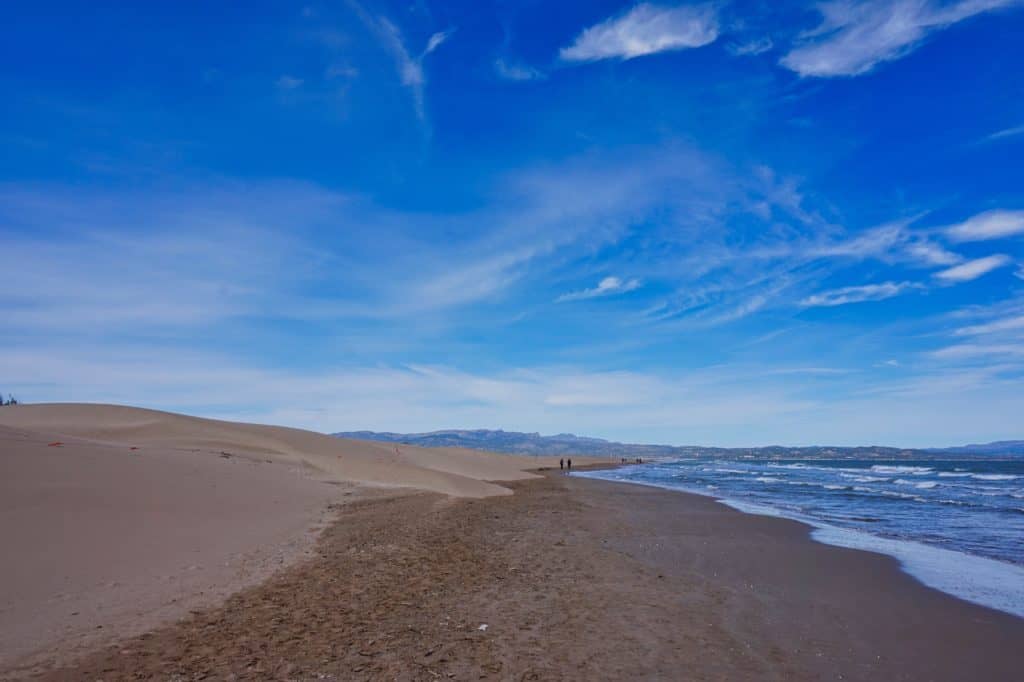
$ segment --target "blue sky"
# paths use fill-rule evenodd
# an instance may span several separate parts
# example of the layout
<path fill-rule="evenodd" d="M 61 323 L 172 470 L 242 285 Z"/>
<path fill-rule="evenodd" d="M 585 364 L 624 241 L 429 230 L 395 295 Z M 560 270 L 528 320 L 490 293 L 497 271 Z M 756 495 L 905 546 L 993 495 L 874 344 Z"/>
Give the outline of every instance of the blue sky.
<path fill-rule="evenodd" d="M 104 401 L 324 430 L 482 428 L 578 433 L 634 441 L 732 445 L 809 443 L 928 445 L 1024 436 L 1024 82 L 1024 4 L 1008 0 L 901 0 L 660 4 L 613 2 L 379 2 L 343 0 L 321 3 L 95 5 L 51 3 L 7 7 L 0 43 L 0 262 L 7 285 L 0 295 L 0 388 L 30 401 Z"/>

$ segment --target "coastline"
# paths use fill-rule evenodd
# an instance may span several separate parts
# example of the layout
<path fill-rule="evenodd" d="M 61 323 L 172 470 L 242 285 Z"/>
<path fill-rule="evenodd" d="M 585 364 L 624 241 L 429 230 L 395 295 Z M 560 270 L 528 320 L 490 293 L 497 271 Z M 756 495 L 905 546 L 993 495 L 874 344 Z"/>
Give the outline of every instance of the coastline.
<path fill-rule="evenodd" d="M 1010 563 L 904 539 L 891 538 L 829 524 L 762 504 L 756 504 L 709 491 L 648 481 L 623 479 L 598 473 L 588 478 L 643 486 L 707 498 L 745 514 L 790 520 L 805 526 L 810 538 L 822 544 L 883 555 L 895 559 L 903 571 L 925 586 L 964 601 L 1003 612 L 1024 619 L 1024 568 Z"/>
<path fill-rule="evenodd" d="M 511 483 L 515 495 L 482 499 L 457 499 L 425 493 L 355 501 L 341 509 L 310 559 L 232 597 L 222 606 L 195 613 L 185 620 L 94 653 L 42 679 L 125 678 L 135 675 L 260 679 L 268 677 L 339 679 L 468 679 L 838 679 L 1009 679 L 1020 673 L 1016 653 L 1024 642 L 1024 620 L 960 600 L 919 584 L 887 556 L 815 543 L 803 523 L 744 514 L 700 495 L 549 473 L 544 478 Z"/>

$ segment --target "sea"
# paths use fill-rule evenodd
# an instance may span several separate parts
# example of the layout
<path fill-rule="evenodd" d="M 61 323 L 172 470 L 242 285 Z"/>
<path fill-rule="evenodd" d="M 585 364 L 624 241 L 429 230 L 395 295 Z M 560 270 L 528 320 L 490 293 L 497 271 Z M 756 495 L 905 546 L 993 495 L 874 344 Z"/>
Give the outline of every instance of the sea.
<path fill-rule="evenodd" d="M 963 599 L 1024 618 L 1024 459 L 1008 460 L 781 460 L 775 461 L 698 458 L 661 461 L 577 474 L 588 477 L 641 484 L 710 496 L 743 512 L 789 518 L 809 524 L 812 537 L 819 542 L 891 555 L 898 560 L 905 571 L 927 585 Z"/>

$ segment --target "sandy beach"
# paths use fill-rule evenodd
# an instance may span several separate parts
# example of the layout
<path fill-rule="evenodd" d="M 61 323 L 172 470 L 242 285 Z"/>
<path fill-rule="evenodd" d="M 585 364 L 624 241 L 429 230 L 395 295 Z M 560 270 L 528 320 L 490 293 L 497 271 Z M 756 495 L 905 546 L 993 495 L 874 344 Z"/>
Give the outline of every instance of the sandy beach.
<path fill-rule="evenodd" d="M 334 516 L 331 505 L 388 491 L 429 491 L 446 496 L 482 497 L 511 495 L 510 488 L 489 481 L 535 478 L 526 470 L 558 461 L 542 458 L 506 456 L 455 449 L 410 448 L 339 439 L 302 430 L 217 421 L 120 406 L 64 404 L 4 407 L 0 412 L 0 539 L 5 559 L 0 565 L 0 675 L 23 675 L 60 665 L 100 645 L 139 634 L 214 604 L 308 555 L 322 529 Z"/>
<path fill-rule="evenodd" d="M 222 606 L 191 614 L 185 621 L 115 644 L 40 678 L 49 680 L 114 679 L 485 679 L 926 680 L 1013 679 L 1019 668 L 1016 653 L 1024 642 L 1024 621 L 963 602 L 916 584 L 887 557 L 815 544 L 799 523 L 742 514 L 706 498 L 636 486 L 552 475 L 514 484 L 515 496 L 472 500 L 427 493 L 397 495 L 379 490 L 340 505 L 336 522 L 325 531 L 313 557 L 282 572 L 264 584 L 235 594 Z"/>

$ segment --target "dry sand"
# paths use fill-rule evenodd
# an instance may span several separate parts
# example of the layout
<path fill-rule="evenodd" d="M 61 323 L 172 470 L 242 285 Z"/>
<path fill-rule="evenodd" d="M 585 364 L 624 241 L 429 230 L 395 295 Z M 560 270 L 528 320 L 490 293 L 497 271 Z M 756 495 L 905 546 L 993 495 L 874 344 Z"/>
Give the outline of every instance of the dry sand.
<path fill-rule="evenodd" d="M 649 488 L 554 475 L 515 484 L 515 496 L 458 500 L 433 494 L 395 496 L 384 493 L 340 506 L 338 521 L 324 533 L 315 557 L 180 623 L 115 645 L 43 677 L 47 680 L 197 679 L 280 680 L 566 680 L 1017 680 L 1024 621 L 953 599 L 914 582 L 887 557 L 817 544 L 809 539 L 807 527 L 784 520 L 744 515 L 706 498 Z"/>
<path fill-rule="evenodd" d="M 456 449 L 436 450 L 339 439 L 301 430 L 209 420 L 129 407 L 68 404 L 0 407 L 0 576 L 0 671 L 54 665 L 103 642 L 138 633 L 202 606 L 215 604 L 234 591 L 258 582 L 302 555 L 315 542 L 316 530 L 326 522 L 328 504 L 385 490 L 426 490 L 453 496 L 480 497 L 508 495 L 511 490 L 489 481 L 531 478 L 526 470 L 552 462 L 548 459 L 497 455 Z"/>
<path fill-rule="evenodd" d="M 45 405 L 20 405 L 0 410 L 0 425 L 39 433 L 56 438 L 64 436 L 129 447 L 158 448 L 215 453 L 223 452 L 309 469 L 311 475 L 321 480 L 357 483 L 367 485 L 403 486 L 458 496 L 479 497 L 510 494 L 508 488 L 488 482 L 518 480 L 534 477 L 528 470 L 557 463 L 557 458 L 501 455 L 452 448 L 430 449 L 367 441 L 346 440 L 299 429 L 211 420 L 131 407 L 84 404 L 49 404 Z"/>

